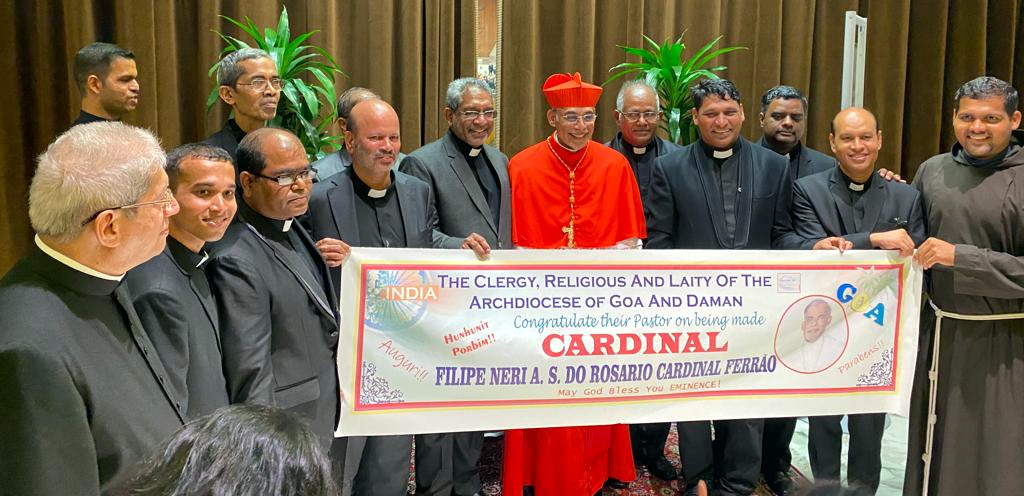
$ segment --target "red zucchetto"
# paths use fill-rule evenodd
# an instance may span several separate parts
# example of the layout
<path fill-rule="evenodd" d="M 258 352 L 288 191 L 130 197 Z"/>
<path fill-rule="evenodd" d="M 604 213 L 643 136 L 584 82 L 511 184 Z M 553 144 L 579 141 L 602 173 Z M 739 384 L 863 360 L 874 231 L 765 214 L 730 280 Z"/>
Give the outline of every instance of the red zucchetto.
<path fill-rule="evenodd" d="M 580 74 L 577 72 L 573 74 L 561 73 L 549 76 L 543 86 L 543 91 L 549 104 L 553 108 L 578 107 L 595 107 L 603 90 L 601 87 L 582 81 Z"/>

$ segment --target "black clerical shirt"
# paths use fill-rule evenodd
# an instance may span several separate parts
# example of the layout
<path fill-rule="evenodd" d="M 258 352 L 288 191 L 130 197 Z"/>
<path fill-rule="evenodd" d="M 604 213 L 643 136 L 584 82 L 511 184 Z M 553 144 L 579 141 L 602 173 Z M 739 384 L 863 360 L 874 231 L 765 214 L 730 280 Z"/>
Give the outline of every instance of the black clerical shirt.
<path fill-rule="evenodd" d="M 82 124 L 86 124 L 94 122 L 108 122 L 108 119 L 92 114 L 83 110 L 80 110 L 80 114 L 73 122 L 71 127 Z"/>
<path fill-rule="evenodd" d="M 356 198 L 355 205 L 355 212 L 358 222 L 360 245 L 364 247 L 406 247 L 407 243 L 401 211 L 398 197 L 395 191 L 394 172 L 391 172 L 391 184 L 384 190 L 373 190 L 360 179 L 357 174 L 352 174 L 353 191 Z"/>
<path fill-rule="evenodd" d="M 458 137 L 449 129 L 448 134 L 468 163 L 486 199 L 495 226 L 500 225 L 500 207 L 501 195 L 497 173 L 484 152 L 483 147 L 473 148 Z"/>
<path fill-rule="evenodd" d="M 866 201 L 864 201 L 864 192 L 870 188 L 875 174 L 871 174 L 866 182 L 862 184 L 854 182 L 840 170 L 840 175 L 845 187 L 841 189 L 841 201 L 843 201 L 852 207 L 854 214 L 855 232 L 863 232 L 865 228 L 863 221 L 865 215 Z"/>
<path fill-rule="evenodd" d="M 723 158 L 715 157 L 715 150 L 702 141 L 700 142 L 704 152 L 714 165 L 711 169 L 716 181 L 722 199 L 726 233 L 730 246 L 735 238 L 736 224 L 736 207 L 739 184 L 739 168 L 740 162 L 738 153 L 743 142 L 738 139 L 731 149 L 731 155 Z M 718 154 L 728 153 L 719 151 Z"/>

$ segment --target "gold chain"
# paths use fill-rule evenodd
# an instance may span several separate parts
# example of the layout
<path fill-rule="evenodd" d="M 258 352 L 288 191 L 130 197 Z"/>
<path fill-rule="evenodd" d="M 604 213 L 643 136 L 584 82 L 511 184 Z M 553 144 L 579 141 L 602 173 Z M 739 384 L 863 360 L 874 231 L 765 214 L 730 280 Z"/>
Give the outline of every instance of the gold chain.
<path fill-rule="evenodd" d="M 567 248 L 576 248 L 574 236 L 575 200 L 574 189 L 575 171 L 583 162 L 589 150 L 589 142 L 588 142 L 580 159 L 574 167 L 570 168 L 566 162 L 559 156 L 551 144 L 550 140 L 545 140 L 549 149 L 561 165 L 567 170 L 569 179 L 569 200 L 570 214 L 568 226 L 562 227 L 562 232 L 567 234 L 568 239 Z"/>

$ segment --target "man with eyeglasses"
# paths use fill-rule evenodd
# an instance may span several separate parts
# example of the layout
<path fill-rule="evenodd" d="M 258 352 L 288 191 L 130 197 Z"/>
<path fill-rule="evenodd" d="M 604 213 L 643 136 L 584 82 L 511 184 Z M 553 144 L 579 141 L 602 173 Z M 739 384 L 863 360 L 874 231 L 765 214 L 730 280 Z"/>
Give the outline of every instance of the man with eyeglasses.
<path fill-rule="evenodd" d="M 636 178 L 646 218 L 652 206 L 649 202 L 649 193 L 651 178 L 651 167 L 655 158 L 682 149 L 679 145 L 657 136 L 658 125 L 662 116 L 659 97 L 655 88 L 643 79 L 625 81 L 617 95 L 615 116 L 619 131 L 606 145 L 621 153 L 628 161 Z M 675 480 L 678 474 L 663 452 L 672 423 L 631 424 L 630 431 L 634 457 L 639 465 L 644 465 L 653 476 L 663 480 Z"/>
<path fill-rule="evenodd" d="M 76 54 L 73 68 L 75 80 L 81 96 L 81 109 L 79 115 L 71 125 L 75 125 L 115 120 L 119 121 L 127 114 L 135 109 L 139 100 L 140 89 L 134 52 L 114 44 L 101 42 L 94 42 L 80 49 Z"/>
<path fill-rule="evenodd" d="M 355 86 L 347 89 L 339 95 L 336 110 L 336 122 L 339 132 L 343 137 L 347 129 L 347 125 L 353 107 L 360 102 L 368 100 L 380 99 L 380 96 L 367 88 Z M 315 181 L 320 182 L 325 181 L 352 164 L 352 158 L 343 144 L 337 151 L 313 163 L 313 167 L 318 171 Z M 406 155 L 399 150 L 393 168 L 397 169 L 404 159 Z"/>
<path fill-rule="evenodd" d="M 494 91 L 488 82 L 470 77 L 453 80 L 448 86 L 444 114 L 450 128 L 441 138 L 414 151 L 403 162 L 399 169 L 430 184 L 438 217 L 438 233 L 450 236 L 440 245 L 445 248 L 466 248 L 466 237 L 479 237 L 481 245 L 498 249 L 511 249 L 511 215 L 508 159 L 503 153 L 486 143 L 493 131 L 497 111 L 494 106 Z M 470 496 L 481 492 L 482 486 L 477 466 L 484 440 L 483 432 L 461 432 L 416 435 L 416 495 Z"/>
<path fill-rule="evenodd" d="M 219 93 L 220 99 L 232 108 L 233 117 L 229 119 L 221 130 L 206 138 L 203 142 L 224 148 L 234 159 L 239 144 L 246 134 L 266 126 L 269 120 L 275 117 L 282 84 L 275 62 L 266 51 L 255 48 L 244 48 L 227 54 L 218 64 L 217 75 L 220 86 Z"/>
<path fill-rule="evenodd" d="M 789 213 L 792 185 L 787 173 L 787 162 L 781 155 L 747 141 L 740 135 L 744 114 L 739 92 L 731 81 L 706 78 L 693 86 L 690 91 L 694 107 L 690 113 L 701 134 L 696 142 L 655 160 L 650 195 L 651 206 L 647 248 L 670 249 L 769 249 L 793 234 Z M 711 424 L 707 421 L 678 422 L 680 451 L 687 494 L 696 494 L 701 482 L 721 494 L 751 494 L 760 478 L 763 426 L 763 419 L 715 420 L 715 450 L 712 449 Z"/>
<path fill-rule="evenodd" d="M 233 222 L 221 240 L 213 245 L 207 273 L 216 301 L 223 356 L 223 367 L 230 403 L 259 402 L 287 410 L 306 420 L 327 446 L 331 444 L 337 419 L 338 387 L 334 358 L 338 335 L 337 297 L 326 265 L 310 236 L 295 219 L 306 212 L 314 174 L 302 145 L 295 135 L 283 129 L 263 128 L 246 135 L 239 145 L 237 163 L 244 200 L 248 208 L 239 213 L 242 222 Z"/>
<path fill-rule="evenodd" d="M 659 137 L 657 133 L 662 114 L 657 90 L 643 79 L 626 81 L 620 89 L 616 99 L 616 109 L 614 113 L 619 130 L 615 137 L 605 144 L 622 154 L 628 161 L 636 178 L 645 214 L 652 208 L 648 203 L 651 175 L 651 165 L 655 158 L 680 149 L 679 145 Z M 641 440 L 643 435 L 637 437 L 639 425 L 632 428 L 634 447 L 641 443 L 658 451 L 643 459 L 657 463 L 645 464 L 650 468 L 653 464 L 652 474 L 666 480 L 675 479 L 674 469 L 669 473 L 670 466 L 661 451 L 654 445 L 663 446 L 665 440 L 661 434 L 668 435 L 669 426 L 657 427 L 650 425 L 657 432 L 651 440 L 651 444 Z M 634 455 L 640 456 L 635 448 Z M 661 439 L 660 445 L 656 439 Z"/>
<path fill-rule="evenodd" d="M 222 357 L 215 302 L 205 271 L 208 255 L 205 249 L 206 244 L 221 239 L 236 213 L 234 164 L 227 152 L 217 146 L 202 144 L 186 144 L 170 152 L 165 167 L 174 196 L 180 207 L 179 213 L 170 219 L 167 247 L 156 257 L 128 272 L 126 281 L 132 293 L 134 306 L 168 372 L 170 380 L 180 398 L 188 419 L 198 418 L 228 404 L 228 392 L 222 370 Z"/>
<path fill-rule="evenodd" d="M 641 201 L 635 178 L 626 159 L 616 151 L 592 140 L 597 115 L 596 107 L 602 91 L 600 87 L 583 81 L 579 73 L 551 75 L 542 86 L 550 107 L 546 115 L 554 132 L 543 141 L 516 154 L 510 161 L 509 170 L 512 189 L 512 238 L 515 246 L 527 248 L 638 248 L 646 233 Z M 524 486 L 533 486 L 537 495 L 591 496 L 607 482 L 614 488 L 625 488 L 635 477 L 628 425 L 618 424 L 607 426 L 563 427 L 506 431 L 503 479 L 503 492 L 520 495 Z"/>
<path fill-rule="evenodd" d="M 3 494 L 104 494 L 133 473 L 136 464 L 182 426 L 184 413 L 161 362 L 131 303 L 130 293 L 122 280 L 127 271 L 162 252 L 170 218 L 179 207 L 168 191 L 168 180 L 163 168 L 165 157 L 157 139 L 148 131 L 115 122 L 98 122 L 73 127 L 55 140 L 40 157 L 29 191 L 28 214 L 36 235 L 34 248 L 0 280 L 0 433 L 0 483 Z"/>

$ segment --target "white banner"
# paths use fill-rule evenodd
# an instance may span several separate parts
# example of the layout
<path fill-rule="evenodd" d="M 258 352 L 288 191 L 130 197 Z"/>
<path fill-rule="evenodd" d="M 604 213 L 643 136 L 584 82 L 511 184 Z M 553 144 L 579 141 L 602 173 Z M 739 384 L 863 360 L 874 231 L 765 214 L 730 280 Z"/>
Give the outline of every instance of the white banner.
<path fill-rule="evenodd" d="M 917 345 L 922 271 L 908 259 L 886 251 L 816 251 L 548 250 L 493 251 L 489 261 L 477 261 L 469 250 L 353 249 L 342 270 L 342 332 L 337 351 L 342 398 L 338 435 L 376 435 L 578 425 L 879 412 L 907 415 Z"/>

